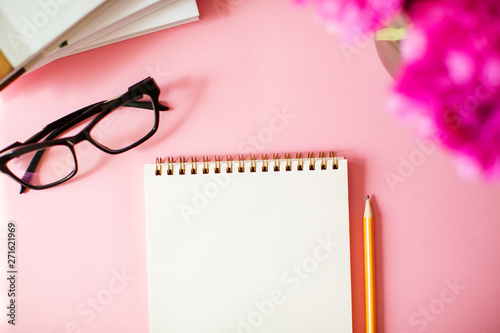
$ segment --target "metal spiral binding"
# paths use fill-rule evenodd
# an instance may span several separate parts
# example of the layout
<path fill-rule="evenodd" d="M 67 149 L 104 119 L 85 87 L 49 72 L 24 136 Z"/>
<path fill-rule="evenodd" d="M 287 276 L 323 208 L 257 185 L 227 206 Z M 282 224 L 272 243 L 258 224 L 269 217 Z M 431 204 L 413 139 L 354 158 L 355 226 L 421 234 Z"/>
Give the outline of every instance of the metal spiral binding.
<path fill-rule="evenodd" d="M 209 172 L 209 158 L 206 156 L 204 156 L 203 159 L 203 174 L 208 174 Z"/>
<path fill-rule="evenodd" d="M 256 157 L 253 153 L 250 157 L 250 162 L 251 164 L 250 168 L 250 172 L 256 172 Z"/>
<path fill-rule="evenodd" d="M 174 165 L 174 159 L 172 157 L 168 157 L 167 160 L 167 174 L 169 175 L 173 175 L 174 172 L 174 168 L 173 163 Z"/>
<path fill-rule="evenodd" d="M 263 172 L 267 172 L 268 170 L 268 159 L 267 154 L 266 154 L 262 156 L 263 166 L 262 165 L 262 170 Z"/>
<path fill-rule="evenodd" d="M 319 155 L 321 159 L 321 170 L 325 170 L 327 169 L 327 165 L 326 154 L 327 153 L 321 152 Z"/>
<path fill-rule="evenodd" d="M 298 165 L 297 168 L 299 171 L 303 170 L 303 158 L 302 153 L 298 153 L 297 155 L 296 153 L 296 157 L 298 161 Z"/>
<path fill-rule="evenodd" d="M 244 166 L 245 159 L 243 155 L 239 155 L 238 158 L 239 161 L 238 172 L 240 172 L 240 173 L 245 171 L 245 164 Z"/>
<path fill-rule="evenodd" d="M 220 156 L 216 156 L 215 159 L 215 169 L 214 167 L 215 173 L 220 173 L 221 171 L 221 160 Z"/>
<path fill-rule="evenodd" d="M 315 158 L 314 153 L 310 152 L 309 154 L 308 152 L 309 164 L 309 170 L 315 170 Z"/>
<path fill-rule="evenodd" d="M 285 170 L 287 171 L 291 171 L 292 166 L 291 155 L 290 153 L 286 153 L 285 156 L 286 163 Z"/>
<path fill-rule="evenodd" d="M 156 158 L 156 162 L 155 175 L 157 176 L 162 175 L 162 162 L 161 158 Z"/>
<path fill-rule="evenodd" d="M 232 158 L 229 154 L 227 157 L 227 163 L 226 172 L 228 173 L 232 173 L 233 167 Z"/>
<path fill-rule="evenodd" d="M 191 157 L 191 174 L 197 174 L 197 161 L 196 157 Z"/>
<path fill-rule="evenodd" d="M 335 151 L 331 151 L 330 153 L 330 157 L 334 158 L 333 159 L 333 169 L 338 169 L 338 159 L 336 154 Z"/>
<path fill-rule="evenodd" d="M 180 164 L 180 169 L 179 173 L 183 175 L 185 174 L 185 168 L 186 170 L 185 161 L 186 163 L 185 157 L 181 157 L 179 162 Z"/>
<path fill-rule="evenodd" d="M 296 153 L 294 161 L 291 153 L 285 153 L 282 159 L 279 154 L 273 154 L 273 171 L 280 172 L 281 165 L 281 161 L 285 159 L 285 171 L 291 171 L 295 160 L 296 169 L 299 171 L 304 170 L 304 158 L 302 153 Z M 325 171 L 328 167 L 328 157 L 332 159 L 332 169 L 338 169 L 338 159 L 335 152 L 331 151 L 328 155 L 324 152 L 319 152 L 320 169 Z M 210 174 L 210 157 L 204 156 L 202 160 L 202 174 Z M 269 159 L 267 154 L 263 154 L 260 159 L 262 172 L 269 172 Z M 213 173 L 222 173 L 222 160 L 220 156 L 214 156 L 214 166 Z M 174 157 L 167 157 L 166 164 L 167 175 L 174 175 Z M 245 172 L 245 162 L 249 161 L 242 155 L 238 155 L 238 165 L 237 170 L 240 174 Z M 179 168 L 178 173 L 182 175 L 186 175 L 186 157 L 180 157 L 178 162 Z M 257 158 L 254 153 L 249 156 L 250 166 L 249 170 L 253 173 L 257 171 Z M 161 176 L 163 172 L 163 163 L 161 158 L 156 158 L 155 169 L 155 175 Z M 315 153 L 309 152 L 307 156 L 309 160 L 309 170 L 315 170 L 316 166 L 316 158 Z M 225 173 L 233 173 L 233 157 L 227 154 Z M 194 175 L 198 173 L 198 161 L 196 157 L 191 157 L 191 162 L 190 173 Z"/>
<path fill-rule="evenodd" d="M 279 154 L 275 154 L 273 155 L 274 163 L 274 171 L 280 171 L 280 158 Z"/>

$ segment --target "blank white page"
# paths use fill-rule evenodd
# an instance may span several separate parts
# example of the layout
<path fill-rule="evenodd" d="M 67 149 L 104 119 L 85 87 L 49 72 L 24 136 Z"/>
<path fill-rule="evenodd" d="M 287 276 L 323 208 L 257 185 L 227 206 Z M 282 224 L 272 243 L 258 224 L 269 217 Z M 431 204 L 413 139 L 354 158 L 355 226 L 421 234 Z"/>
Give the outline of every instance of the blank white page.
<path fill-rule="evenodd" d="M 180 164 L 173 164 L 173 176 L 167 173 L 167 164 L 162 164 L 162 175 L 155 175 L 155 165 L 145 165 L 145 179 L 150 327 L 150 332 L 183 333 L 315 333 L 352 332 L 347 165 L 346 159 L 338 159 L 338 169 L 333 169 L 333 160 L 328 157 L 325 170 L 321 170 L 322 159 L 314 158 L 315 170 L 309 170 L 310 158 L 303 158 L 303 170 L 297 171 L 299 160 L 289 159 L 293 170 L 285 171 L 287 159 L 278 160 L 280 171 L 274 171 L 275 159 L 268 160 L 269 171 L 262 172 L 263 161 L 257 160 L 255 172 L 250 172 L 252 161 L 233 162 L 233 173 L 226 173 L 226 162 L 221 163 L 222 171 L 216 174 L 214 161 L 204 165 L 209 167 L 208 174 L 203 173 L 204 162 L 196 163 L 197 174 L 191 174 L 191 161 L 186 162 L 184 175 L 179 174 Z M 243 172 L 237 171 L 240 165 L 245 167 Z"/>

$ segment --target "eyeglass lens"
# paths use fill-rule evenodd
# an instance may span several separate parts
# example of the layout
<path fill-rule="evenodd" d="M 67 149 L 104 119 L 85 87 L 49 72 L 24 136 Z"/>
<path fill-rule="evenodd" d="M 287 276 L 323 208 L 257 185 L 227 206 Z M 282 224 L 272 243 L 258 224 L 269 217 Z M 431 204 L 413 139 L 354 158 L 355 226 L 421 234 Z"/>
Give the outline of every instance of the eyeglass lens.
<path fill-rule="evenodd" d="M 76 170 L 76 165 L 72 151 L 67 145 L 56 145 L 49 147 L 33 151 L 22 155 L 9 161 L 7 164 L 8 169 L 18 178 L 34 186 L 44 186 L 56 183 L 72 174 Z M 33 159 L 36 153 L 42 156 L 35 171 L 28 173 L 26 172 L 30 163 Z"/>
<path fill-rule="evenodd" d="M 156 120 L 153 104 L 149 96 L 147 95 L 140 99 L 143 107 L 132 107 L 133 102 L 117 107 L 100 120 L 92 129 L 90 133 L 91 138 L 98 144 L 110 150 L 115 151 L 121 150 L 134 144 L 149 134 L 154 127 Z"/>

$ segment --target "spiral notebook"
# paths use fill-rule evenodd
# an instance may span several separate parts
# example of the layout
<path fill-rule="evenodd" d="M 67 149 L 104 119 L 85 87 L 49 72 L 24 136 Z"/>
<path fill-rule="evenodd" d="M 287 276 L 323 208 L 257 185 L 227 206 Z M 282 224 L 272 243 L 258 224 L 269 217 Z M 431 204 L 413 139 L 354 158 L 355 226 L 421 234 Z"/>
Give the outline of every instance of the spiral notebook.
<path fill-rule="evenodd" d="M 238 157 L 167 158 L 145 166 L 145 182 L 150 328 L 150 332 L 201 333 L 325 333 L 352 332 L 347 160 L 326 153 L 310 154 Z"/>

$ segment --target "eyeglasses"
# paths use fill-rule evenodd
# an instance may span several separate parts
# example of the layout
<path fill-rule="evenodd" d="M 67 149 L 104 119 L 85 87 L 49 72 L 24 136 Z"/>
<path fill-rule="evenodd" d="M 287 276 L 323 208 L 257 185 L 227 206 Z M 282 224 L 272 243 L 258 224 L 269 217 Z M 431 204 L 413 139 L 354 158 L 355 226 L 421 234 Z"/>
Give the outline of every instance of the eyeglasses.
<path fill-rule="evenodd" d="M 0 170 L 21 184 L 21 194 L 28 188 L 37 190 L 46 189 L 60 184 L 74 177 L 78 169 L 78 165 L 74 146 L 83 141 L 88 141 L 101 150 L 110 154 L 118 154 L 134 148 L 148 139 L 156 132 L 159 124 L 159 111 L 165 111 L 169 108 L 158 101 L 160 91 L 154 80 L 149 77 L 130 87 L 127 93 L 115 98 L 90 105 L 65 116 L 49 124 L 23 143 L 17 142 L 0 151 Z M 72 137 L 56 138 L 84 121 L 90 121 L 79 133 Z"/>

